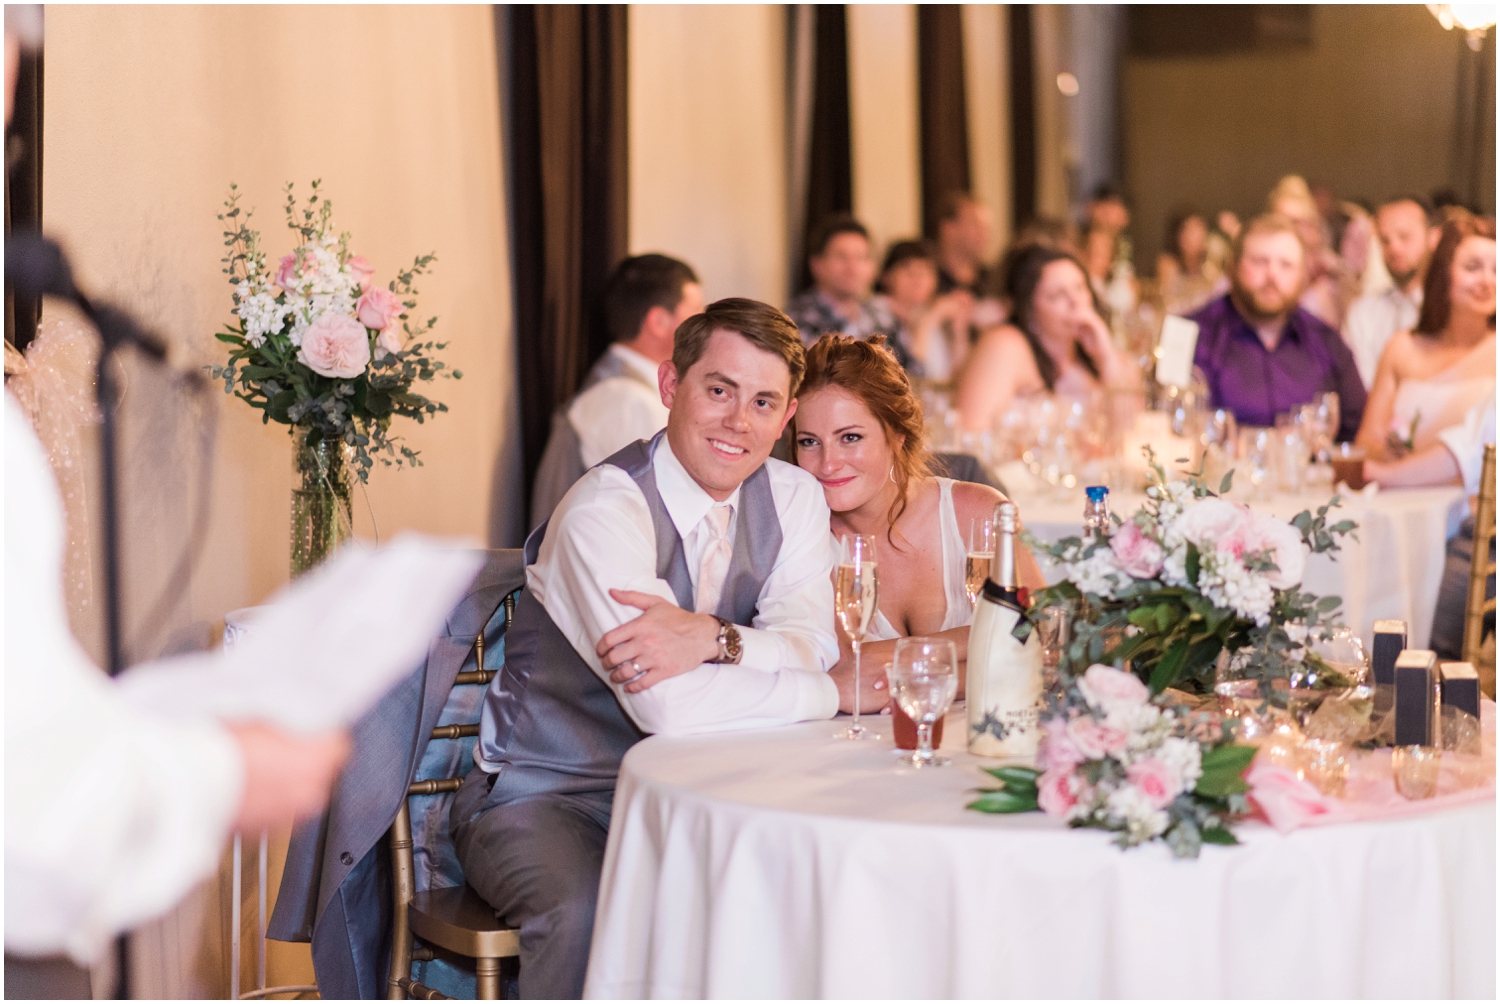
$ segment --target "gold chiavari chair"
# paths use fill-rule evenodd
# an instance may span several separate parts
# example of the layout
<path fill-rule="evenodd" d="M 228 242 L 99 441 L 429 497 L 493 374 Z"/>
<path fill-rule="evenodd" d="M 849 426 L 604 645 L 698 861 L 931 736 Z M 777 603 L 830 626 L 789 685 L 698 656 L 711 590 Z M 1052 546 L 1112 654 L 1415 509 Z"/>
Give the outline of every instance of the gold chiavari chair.
<path fill-rule="evenodd" d="M 1488 579 L 1496 572 L 1496 562 L 1489 556 L 1496 529 L 1496 482 L 1495 447 L 1492 443 L 1485 449 L 1474 523 L 1473 545 L 1463 638 L 1463 659 L 1478 668 L 1493 698 L 1495 690 L 1494 662 L 1492 654 L 1487 666 L 1481 668 L 1485 617 L 1496 610 L 1496 600 L 1488 597 Z"/>
<path fill-rule="evenodd" d="M 410 803 L 404 801 L 389 832 L 394 898 L 391 964 L 387 999 L 449 999 L 412 978 L 412 962 L 434 959 L 434 947 L 474 959 L 477 979 L 477 1000 L 500 999 L 500 961 L 519 954 L 519 932 L 499 923 L 492 908 L 468 885 L 417 892 L 415 888 L 415 863 Z M 475 641 L 476 670 L 458 673 L 454 686 L 487 686 L 496 673 L 484 668 L 484 638 L 482 629 Z M 458 791 L 463 776 L 416 781 L 408 788 L 408 797 Z M 454 740 L 478 735 L 479 723 L 440 725 L 433 730 L 429 741 Z M 513 592 L 503 600 L 507 632 L 514 616 L 516 596 Z"/>

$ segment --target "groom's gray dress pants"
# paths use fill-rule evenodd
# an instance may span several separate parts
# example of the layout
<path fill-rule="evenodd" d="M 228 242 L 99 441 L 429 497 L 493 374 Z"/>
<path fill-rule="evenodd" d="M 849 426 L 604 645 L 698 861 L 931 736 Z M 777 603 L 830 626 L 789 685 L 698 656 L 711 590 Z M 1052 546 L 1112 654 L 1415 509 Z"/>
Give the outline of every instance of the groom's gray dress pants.
<path fill-rule="evenodd" d="M 467 777 L 453 804 L 451 822 L 456 851 L 468 883 L 495 909 L 502 922 L 520 931 L 519 996 L 528 999 L 581 999 L 613 797 L 613 792 L 576 794 L 548 793 L 491 805 L 491 776 L 476 769 Z"/>

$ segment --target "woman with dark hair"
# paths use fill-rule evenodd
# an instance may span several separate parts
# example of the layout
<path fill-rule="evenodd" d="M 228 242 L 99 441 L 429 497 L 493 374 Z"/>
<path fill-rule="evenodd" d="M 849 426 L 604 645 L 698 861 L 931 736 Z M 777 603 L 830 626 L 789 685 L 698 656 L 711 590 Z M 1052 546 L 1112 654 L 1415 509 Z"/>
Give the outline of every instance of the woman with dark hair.
<path fill-rule="evenodd" d="M 1430 447 L 1444 430 L 1462 423 L 1467 413 L 1495 390 L 1496 243 L 1494 219 L 1461 212 L 1445 221 L 1425 279 L 1421 311 L 1413 331 L 1393 334 L 1382 353 L 1356 441 L 1372 460 L 1387 462 Z"/>
<path fill-rule="evenodd" d="M 1063 250 L 1037 246 L 1013 256 L 1006 284 L 1013 307 L 1013 322 L 985 332 L 973 352 L 958 388 L 957 405 L 963 429 L 974 431 L 992 429 L 1017 398 L 1042 393 L 1082 397 L 1107 387 L 1128 387 L 1138 385 L 1139 375 L 1131 363 L 1116 350 L 1086 272 L 1076 257 Z"/>
<path fill-rule="evenodd" d="M 948 381 L 961 366 L 967 353 L 970 318 L 975 304 L 973 295 L 962 289 L 938 296 L 939 275 L 936 247 L 928 240 L 902 240 L 891 245 L 882 266 L 879 281 L 880 294 L 876 297 L 900 323 L 898 338 L 910 360 L 908 368 L 912 374 L 940 381 Z"/>
<path fill-rule="evenodd" d="M 1210 232 L 1206 217 L 1194 210 L 1180 207 L 1172 213 L 1167 224 L 1164 250 L 1157 258 L 1157 281 L 1165 309 L 1170 313 L 1186 315 L 1227 290 L 1228 283 L 1209 262 Z"/>
<path fill-rule="evenodd" d="M 955 642 L 960 660 L 966 660 L 968 629 L 974 609 L 965 589 L 965 564 L 972 521 L 990 517 L 1003 496 L 991 487 L 932 476 L 929 470 L 922 409 L 905 372 L 882 346 L 879 335 L 866 341 L 830 333 L 808 349 L 806 374 L 798 394 L 792 432 L 797 464 L 820 481 L 830 510 L 833 535 L 864 534 L 875 536 L 880 573 L 879 605 L 863 655 L 867 666 L 890 660 L 897 637 L 919 635 L 947 637 Z M 1021 546 L 1016 559 L 1022 584 L 1036 590 L 1046 583 L 1031 553 Z M 841 634 L 841 667 L 853 664 L 848 642 Z"/>

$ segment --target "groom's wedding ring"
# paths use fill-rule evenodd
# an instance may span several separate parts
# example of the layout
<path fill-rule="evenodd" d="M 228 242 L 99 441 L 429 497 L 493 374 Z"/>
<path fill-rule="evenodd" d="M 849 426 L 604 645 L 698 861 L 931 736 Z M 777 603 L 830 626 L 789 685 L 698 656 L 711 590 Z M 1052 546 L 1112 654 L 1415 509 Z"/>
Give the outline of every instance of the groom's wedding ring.
<path fill-rule="evenodd" d="M 646 672 L 640 668 L 636 660 L 632 659 L 629 662 L 629 666 L 633 673 L 631 680 L 626 682 L 632 682 L 637 679 Z"/>

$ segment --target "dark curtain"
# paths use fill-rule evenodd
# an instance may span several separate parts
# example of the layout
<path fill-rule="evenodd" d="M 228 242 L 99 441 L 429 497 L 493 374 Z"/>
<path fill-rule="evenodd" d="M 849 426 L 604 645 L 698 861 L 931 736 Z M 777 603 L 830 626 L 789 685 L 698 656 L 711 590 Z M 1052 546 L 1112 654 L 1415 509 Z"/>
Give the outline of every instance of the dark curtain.
<path fill-rule="evenodd" d="M 40 50 L 33 52 L 24 52 L 20 55 L 12 119 L 6 135 L 7 180 L 5 194 L 5 230 L 8 235 L 15 230 L 40 230 L 42 202 L 42 166 L 43 56 Z M 35 337 L 41 309 L 40 299 L 16 296 L 7 288 L 5 295 L 5 339 L 23 351 Z"/>
<path fill-rule="evenodd" d="M 924 233 L 931 237 L 936 236 L 937 216 L 944 196 L 952 192 L 967 192 L 970 187 L 968 135 L 961 6 L 950 4 L 918 4 L 918 58 L 921 177 Z"/>
<path fill-rule="evenodd" d="M 511 193 L 515 320 L 526 497 L 546 443 L 553 411 L 573 394 L 588 368 L 610 342 L 598 315 L 599 295 L 611 270 L 626 255 L 628 236 L 626 45 L 627 9 L 625 5 L 538 5 L 497 6 L 509 43 L 509 172 Z"/>
<path fill-rule="evenodd" d="M 809 232 L 829 215 L 852 212 L 852 174 L 846 7 L 840 4 L 822 4 L 815 7 L 815 27 L 812 124 L 809 150 L 805 224 Z M 800 287 L 805 288 L 811 284 L 811 276 L 803 261 Z"/>
<path fill-rule="evenodd" d="M 1023 4 L 1012 4 L 1007 7 L 1010 16 L 1008 24 L 1012 136 L 1013 220 L 1017 229 L 1034 219 L 1036 211 L 1037 170 L 1033 40 L 1031 6 Z"/>

